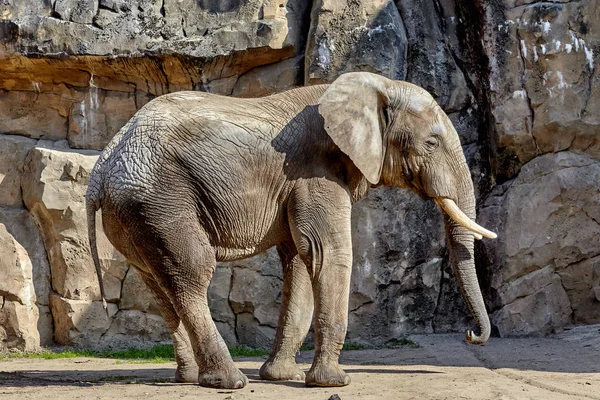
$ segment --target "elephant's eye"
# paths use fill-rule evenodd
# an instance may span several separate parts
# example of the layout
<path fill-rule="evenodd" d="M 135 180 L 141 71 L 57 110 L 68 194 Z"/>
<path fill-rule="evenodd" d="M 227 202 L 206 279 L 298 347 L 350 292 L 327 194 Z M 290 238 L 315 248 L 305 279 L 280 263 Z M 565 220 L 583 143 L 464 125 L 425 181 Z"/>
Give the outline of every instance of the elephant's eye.
<path fill-rule="evenodd" d="M 425 146 L 428 151 L 432 151 L 436 149 L 437 148 L 439 144 L 439 140 L 434 136 L 430 136 L 432 137 L 427 138 L 425 142 Z"/>

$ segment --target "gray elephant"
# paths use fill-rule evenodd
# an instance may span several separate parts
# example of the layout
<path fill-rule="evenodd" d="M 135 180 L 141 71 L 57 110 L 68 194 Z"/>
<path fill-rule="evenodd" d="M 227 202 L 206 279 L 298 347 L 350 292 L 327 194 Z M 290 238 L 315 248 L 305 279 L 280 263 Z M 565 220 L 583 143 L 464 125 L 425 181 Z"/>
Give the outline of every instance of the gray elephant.
<path fill-rule="evenodd" d="M 444 212 L 451 259 L 460 286 L 480 332 L 467 332 L 467 341 L 481 344 L 489 338 L 490 326 L 474 268 L 473 238 L 496 236 L 475 223 L 475 202 L 472 182 L 457 133 L 446 115 L 427 92 L 414 85 L 365 72 L 344 74 L 331 84 L 305 87 L 258 99 L 232 98 L 198 92 L 179 92 L 158 97 L 140 109 L 109 143 L 92 171 L 86 198 L 92 255 L 101 281 L 95 238 L 95 212 L 101 208 L 105 233 L 113 244 L 139 272 L 156 297 L 173 339 L 177 364 L 176 379 L 215 388 L 242 388 L 249 380 L 235 366 L 211 318 L 206 292 L 217 261 L 230 261 L 252 256 L 276 245 L 284 268 L 283 300 L 272 354 L 260 370 L 260 377 L 273 380 L 304 379 L 308 386 L 346 386 L 351 380 L 337 363 L 347 329 L 350 276 L 352 267 L 351 206 L 375 186 L 386 185 L 407 188 L 435 201 Z M 315 357 L 306 377 L 295 363 L 295 356 L 308 331 L 315 310 Z"/>

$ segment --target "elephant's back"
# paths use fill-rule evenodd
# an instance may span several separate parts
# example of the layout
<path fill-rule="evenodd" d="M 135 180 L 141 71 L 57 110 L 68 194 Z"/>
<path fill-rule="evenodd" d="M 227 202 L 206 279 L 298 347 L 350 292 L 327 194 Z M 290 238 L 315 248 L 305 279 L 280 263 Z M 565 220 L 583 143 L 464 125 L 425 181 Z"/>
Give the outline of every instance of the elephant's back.
<path fill-rule="evenodd" d="M 272 151 L 271 140 L 281 128 L 274 119 L 262 115 L 254 99 L 236 99 L 199 92 L 177 92 L 156 98 L 139 110 L 111 141 L 100 157 L 94 171 L 94 180 L 101 180 L 102 191 L 109 194 L 144 201 L 174 186 L 175 181 L 180 186 L 188 186 L 196 199 L 200 197 L 219 203 L 210 207 L 214 209 L 229 206 L 219 199 L 220 194 L 239 192 L 240 188 L 252 185 L 252 189 L 272 181 L 273 176 L 280 172 L 285 156 Z M 236 105 L 243 104 L 247 107 L 232 108 L 231 104 Z M 240 201 L 239 207 L 249 207 Z"/>

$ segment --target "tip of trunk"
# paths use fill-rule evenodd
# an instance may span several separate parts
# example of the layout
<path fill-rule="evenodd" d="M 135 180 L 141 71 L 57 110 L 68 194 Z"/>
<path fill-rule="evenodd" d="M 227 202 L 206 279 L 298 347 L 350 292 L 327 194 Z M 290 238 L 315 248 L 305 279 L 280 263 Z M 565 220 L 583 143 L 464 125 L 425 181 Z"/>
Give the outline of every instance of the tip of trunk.
<path fill-rule="evenodd" d="M 475 334 L 475 332 L 470 330 L 466 332 L 466 341 L 470 344 L 482 345 L 483 344 L 487 342 L 490 336 L 490 329 L 488 324 L 487 328 L 482 329 L 480 335 Z"/>

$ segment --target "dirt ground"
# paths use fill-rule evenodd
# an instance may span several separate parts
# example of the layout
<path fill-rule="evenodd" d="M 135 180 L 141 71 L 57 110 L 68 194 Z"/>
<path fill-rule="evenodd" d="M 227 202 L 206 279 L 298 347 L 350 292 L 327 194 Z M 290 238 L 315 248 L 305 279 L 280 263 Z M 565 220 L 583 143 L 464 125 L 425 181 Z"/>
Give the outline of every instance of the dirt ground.
<path fill-rule="evenodd" d="M 236 363 L 250 379 L 248 387 L 235 391 L 208 389 L 191 384 L 176 384 L 173 379 L 175 364 L 140 364 L 122 363 L 115 360 L 82 358 L 57 360 L 13 359 L 0 362 L 0 399 L 154 399 L 213 399 L 230 400 L 255 399 L 326 400 L 336 393 L 341 400 L 356 399 L 600 399 L 600 325 L 570 329 L 549 338 L 511 339 L 492 338 L 485 346 L 466 345 L 461 334 L 411 336 L 412 340 L 419 344 L 419 348 L 345 351 L 342 357 L 345 370 L 351 375 L 352 383 L 344 388 L 305 388 L 303 382 L 269 382 L 258 380 L 258 370 L 264 359 L 258 358 L 237 359 Z M 308 370 L 313 352 L 301 352 L 297 360 Z"/>

